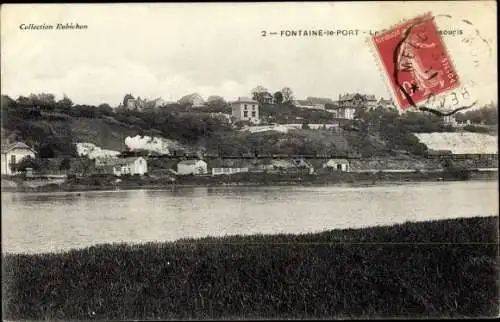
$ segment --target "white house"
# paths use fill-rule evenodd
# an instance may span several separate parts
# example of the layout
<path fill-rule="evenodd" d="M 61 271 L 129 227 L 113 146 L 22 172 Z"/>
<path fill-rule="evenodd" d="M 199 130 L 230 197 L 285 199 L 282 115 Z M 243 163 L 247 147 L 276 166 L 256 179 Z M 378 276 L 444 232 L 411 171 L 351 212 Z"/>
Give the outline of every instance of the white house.
<path fill-rule="evenodd" d="M 187 175 L 191 174 L 198 175 L 207 174 L 208 172 L 208 166 L 206 162 L 202 160 L 182 160 L 184 161 L 180 161 L 177 165 L 177 174 L 182 175 Z"/>
<path fill-rule="evenodd" d="M 28 156 L 34 159 L 35 157 L 35 151 L 31 148 L 25 144 L 21 142 L 17 142 L 10 144 L 5 147 L 2 146 L 1 155 L 1 175 L 10 175 L 15 174 L 12 172 L 11 165 L 14 164 L 19 163 L 22 159 Z"/>
<path fill-rule="evenodd" d="M 349 164 L 348 160 L 344 159 L 331 159 L 329 160 L 323 164 L 323 168 L 327 168 L 334 171 L 338 171 L 349 172 L 350 170 Z"/>
<path fill-rule="evenodd" d="M 346 106 L 335 106 L 332 108 L 325 110 L 333 114 L 335 118 L 353 120 L 355 117 L 356 108 L 348 105 Z"/>
<path fill-rule="evenodd" d="M 238 100 L 231 103 L 232 111 L 232 116 L 238 121 L 249 121 L 257 124 L 260 122 L 259 115 L 259 106 L 257 101 L 247 98 L 239 98 Z"/>
<path fill-rule="evenodd" d="M 128 158 L 123 158 L 109 159 L 104 163 L 102 165 L 103 168 L 109 168 L 108 172 L 112 172 L 115 176 L 130 175 L 143 175 L 148 172 L 148 168 L 147 161 L 144 157 L 126 157 Z M 96 164 L 97 167 L 102 166 L 97 164 Z"/>
<path fill-rule="evenodd" d="M 448 126 L 457 127 L 458 125 L 458 123 L 454 115 L 443 116 L 443 124 Z"/>

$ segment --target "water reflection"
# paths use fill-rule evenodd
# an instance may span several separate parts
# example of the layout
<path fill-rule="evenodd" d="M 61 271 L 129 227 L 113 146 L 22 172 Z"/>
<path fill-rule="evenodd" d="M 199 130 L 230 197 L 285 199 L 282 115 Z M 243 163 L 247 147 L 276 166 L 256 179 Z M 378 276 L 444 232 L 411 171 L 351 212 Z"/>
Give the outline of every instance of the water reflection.
<path fill-rule="evenodd" d="M 60 250 L 108 242 L 136 242 L 174 240 L 186 237 L 200 237 L 212 235 L 267 233 L 299 233 L 341 228 L 352 228 L 424 220 L 498 214 L 498 194 L 496 182 L 444 182 L 397 185 L 393 184 L 359 187 L 338 186 L 312 187 L 289 186 L 283 187 L 182 187 L 154 190 L 102 191 L 34 194 L 2 193 L 2 251 L 15 252 L 35 252 Z"/>

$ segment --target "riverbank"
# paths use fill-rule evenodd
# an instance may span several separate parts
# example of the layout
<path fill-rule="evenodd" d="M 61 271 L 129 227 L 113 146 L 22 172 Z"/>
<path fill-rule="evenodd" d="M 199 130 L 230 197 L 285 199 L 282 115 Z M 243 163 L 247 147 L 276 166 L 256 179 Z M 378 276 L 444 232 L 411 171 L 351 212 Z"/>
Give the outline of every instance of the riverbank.
<path fill-rule="evenodd" d="M 355 186 L 372 185 L 380 183 L 386 183 L 448 181 L 479 180 L 498 180 L 498 171 L 484 171 L 459 170 L 455 171 L 442 171 L 384 172 L 349 172 L 312 174 L 306 173 L 240 173 L 231 175 L 205 176 L 196 176 L 192 175 L 172 177 L 168 176 L 163 177 L 153 176 L 129 176 L 117 177 L 110 175 L 98 175 L 76 178 L 70 178 L 64 181 L 55 182 L 48 180 L 26 180 L 19 178 L 15 180 L 2 180 L 2 190 L 16 192 L 50 192 L 64 191 L 68 192 L 102 190 L 155 189 L 161 189 L 169 187 L 218 186 L 275 186 L 298 185 L 308 186 L 313 185 L 348 185 Z"/>
<path fill-rule="evenodd" d="M 55 254 L 25 255 L 3 254 L 3 317 L 10 320 L 27 319 L 94 319 L 98 320 L 173 319 L 362 318 L 492 317 L 498 315 L 499 292 L 498 279 L 498 217 L 475 217 L 360 229 L 334 230 L 316 234 L 239 236 L 136 245 L 102 245 Z"/>

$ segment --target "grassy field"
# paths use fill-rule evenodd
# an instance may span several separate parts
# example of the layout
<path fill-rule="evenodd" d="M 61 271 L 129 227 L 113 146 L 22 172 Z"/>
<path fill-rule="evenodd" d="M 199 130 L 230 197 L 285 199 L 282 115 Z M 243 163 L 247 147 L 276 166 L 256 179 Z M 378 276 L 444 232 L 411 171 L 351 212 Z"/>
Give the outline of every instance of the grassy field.
<path fill-rule="evenodd" d="M 336 230 L 316 234 L 239 236 L 136 245 L 103 245 L 57 254 L 23 255 L 3 255 L 3 319 L 88 319 L 124 320 L 137 319 L 327 318 L 436 317 L 497 317 L 499 309 L 498 217 L 478 217 L 468 219 L 458 219 L 351 230 Z"/>

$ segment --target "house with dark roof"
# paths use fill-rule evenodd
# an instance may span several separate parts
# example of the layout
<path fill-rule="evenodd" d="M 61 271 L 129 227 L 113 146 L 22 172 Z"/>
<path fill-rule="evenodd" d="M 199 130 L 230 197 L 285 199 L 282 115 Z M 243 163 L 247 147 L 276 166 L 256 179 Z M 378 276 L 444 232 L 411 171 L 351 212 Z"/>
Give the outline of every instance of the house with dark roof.
<path fill-rule="evenodd" d="M 2 144 L 1 151 L 1 175 L 11 175 L 16 174 L 12 169 L 12 165 L 19 163 L 23 159 L 27 157 L 35 158 L 36 152 L 30 147 L 24 143 L 20 142 L 16 142 L 11 144 L 5 145 Z"/>
<path fill-rule="evenodd" d="M 394 109 L 397 107 L 392 99 L 388 99 L 380 98 L 376 105 L 377 105 L 378 108 L 379 106 L 385 109 Z"/>
<path fill-rule="evenodd" d="M 375 96 L 376 95 L 365 95 L 357 93 L 347 93 L 343 95 L 339 94 L 339 98 L 337 104 L 342 107 L 372 107 L 376 106 L 377 100 Z"/>
<path fill-rule="evenodd" d="M 374 109 L 377 105 L 377 100 L 375 95 L 365 95 L 357 93 L 347 93 L 343 95 L 339 95 L 339 97 L 335 107 L 330 110 L 330 112 L 338 114 L 338 118 L 354 119 L 355 112 L 359 108 Z"/>

